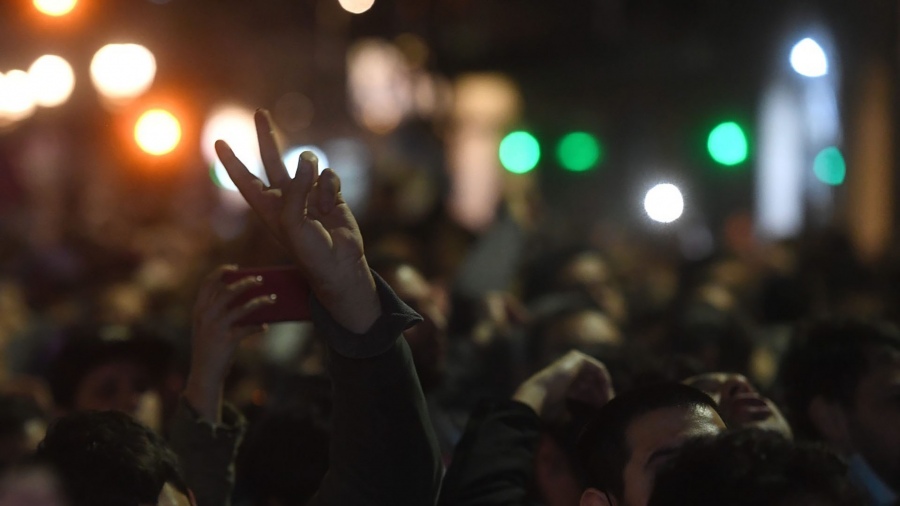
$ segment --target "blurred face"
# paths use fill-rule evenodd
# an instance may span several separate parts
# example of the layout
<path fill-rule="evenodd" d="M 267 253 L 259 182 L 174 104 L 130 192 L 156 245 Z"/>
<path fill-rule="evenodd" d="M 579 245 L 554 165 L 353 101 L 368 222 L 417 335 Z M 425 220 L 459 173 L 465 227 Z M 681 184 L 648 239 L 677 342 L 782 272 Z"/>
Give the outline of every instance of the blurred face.
<path fill-rule="evenodd" d="M 586 292 L 615 322 L 623 322 L 627 316 L 627 309 L 624 297 L 613 281 L 611 272 L 607 264 L 598 254 L 585 253 L 578 256 L 567 264 L 562 270 L 558 281 L 559 287 L 563 289 L 577 289 Z"/>
<path fill-rule="evenodd" d="M 434 300 L 431 286 L 417 270 L 410 266 L 403 265 L 391 271 L 382 274 L 385 280 L 402 300 L 416 311 L 423 317 L 424 321 L 403 332 L 411 350 L 420 381 L 426 390 L 440 382 L 444 372 L 446 356 L 446 319 Z"/>
<path fill-rule="evenodd" d="M 750 427 L 776 431 L 789 438 L 793 437 L 792 432 L 785 418 L 775 404 L 769 399 L 760 395 L 745 377 L 739 374 L 718 372 L 698 375 L 687 379 L 683 383 L 698 389 L 710 396 L 719 405 L 719 410 L 730 428 Z"/>
<path fill-rule="evenodd" d="M 615 503 L 624 506 L 645 506 L 652 492 L 655 476 L 660 466 L 670 460 L 686 440 L 698 437 L 713 436 L 725 429 L 725 423 L 713 409 L 703 406 L 665 408 L 650 412 L 633 421 L 626 432 L 626 440 L 631 453 L 623 472 L 624 493 L 621 502 Z"/>
<path fill-rule="evenodd" d="M 159 393 L 150 389 L 150 378 L 145 368 L 130 361 L 118 361 L 101 365 L 88 373 L 81 382 L 76 392 L 74 406 L 75 411 L 97 410 L 102 411 L 114 410 L 127 413 L 148 427 L 157 430 L 161 427 L 161 405 Z"/>
<path fill-rule="evenodd" d="M 613 321 L 609 317 L 598 311 L 586 310 L 568 316 L 554 324 L 548 329 L 545 338 L 545 349 L 542 354 L 547 364 L 573 349 L 589 352 L 599 346 L 609 346 L 614 347 L 622 345 L 622 337 Z"/>
<path fill-rule="evenodd" d="M 65 506 L 66 503 L 62 489 L 55 475 L 47 469 L 39 468 L 24 468 L 26 469 L 13 470 L 0 480 L 0 505 L 5 506 Z"/>
<path fill-rule="evenodd" d="M 869 362 L 872 366 L 867 374 L 863 376 L 857 386 L 854 405 L 847 415 L 847 422 L 850 441 L 853 447 L 894 491 L 900 491 L 900 371 L 900 351 L 882 349 L 870 351 Z"/>

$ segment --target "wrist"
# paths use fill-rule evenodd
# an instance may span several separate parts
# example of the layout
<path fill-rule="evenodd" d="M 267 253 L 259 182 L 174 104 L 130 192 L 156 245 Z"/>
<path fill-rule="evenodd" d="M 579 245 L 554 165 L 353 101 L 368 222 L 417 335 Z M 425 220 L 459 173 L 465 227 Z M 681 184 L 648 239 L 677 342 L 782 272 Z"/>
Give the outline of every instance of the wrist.
<path fill-rule="evenodd" d="M 317 283 L 311 289 L 322 305 L 336 322 L 347 330 L 356 334 L 363 334 L 377 321 L 381 314 L 381 306 L 374 279 L 364 258 L 351 270 L 348 276 Z"/>

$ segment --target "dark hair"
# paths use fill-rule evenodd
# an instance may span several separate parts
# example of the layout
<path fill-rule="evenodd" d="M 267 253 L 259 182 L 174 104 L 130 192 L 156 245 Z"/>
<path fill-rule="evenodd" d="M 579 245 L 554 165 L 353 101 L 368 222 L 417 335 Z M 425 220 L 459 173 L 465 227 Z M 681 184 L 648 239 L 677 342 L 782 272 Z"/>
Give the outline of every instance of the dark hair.
<path fill-rule="evenodd" d="M 238 464 L 238 474 L 243 479 L 254 505 L 271 505 L 273 499 L 283 506 L 302 506 L 308 503 L 317 490 L 328 469 L 331 434 L 328 421 L 320 409 L 313 406 L 296 406 L 280 409 L 263 417 L 252 429 L 242 450 Z"/>
<path fill-rule="evenodd" d="M 672 460 L 662 467 L 656 477 L 653 492 L 647 506 L 669 506 L 680 505 L 703 506 L 742 506 L 804 504 L 815 499 L 815 504 L 830 504 L 838 506 L 862 505 L 860 497 L 848 480 L 845 465 L 833 454 L 822 447 L 805 444 L 795 444 L 775 432 L 756 429 L 720 433 L 717 437 L 696 439 L 686 443 Z"/>
<path fill-rule="evenodd" d="M 165 484 L 169 483 L 186 495 L 188 490 L 181 474 L 177 458 L 160 436 L 123 413 L 109 411 L 75 413 L 59 419 L 51 425 L 44 440 L 40 444 L 37 451 L 37 460 L 52 467 L 61 479 L 71 506 L 115 506 L 146 503 L 155 504 Z"/>
<path fill-rule="evenodd" d="M 579 439 L 579 458 L 586 474 L 588 485 L 608 493 L 616 497 L 622 497 L 624 489 L 623 472 L 632 452 L 625 437 L 631 423 L 639 417 L 656 410 L 671 408 L 707 407 L 713 411 L 718 412 L 718 408 L 712 398 L 697 389 L 677 383 L 663 383 L 633 390 L 616 397 L 606 404 L 586 426 Z"/>
<path fill-rule="evenodd" d="M 783 358 L 779 373 L 780 394 L 786 407 L 786 413 L 797 435 L 809 439 L 821 439 L 808 415 L 809 405 L 815 397 L 820 396 L 830 401 L 836 401 L 847 407 L 853 406 L 857 386 L 860 380 L 872 367 L 870 352 L 874 349 L 886 349 L 900 350 L 900 333 L 894 326 L 884 322 L 855 320 L 827 320 L 810 324 L 798 330 L 792 344 Z"/>

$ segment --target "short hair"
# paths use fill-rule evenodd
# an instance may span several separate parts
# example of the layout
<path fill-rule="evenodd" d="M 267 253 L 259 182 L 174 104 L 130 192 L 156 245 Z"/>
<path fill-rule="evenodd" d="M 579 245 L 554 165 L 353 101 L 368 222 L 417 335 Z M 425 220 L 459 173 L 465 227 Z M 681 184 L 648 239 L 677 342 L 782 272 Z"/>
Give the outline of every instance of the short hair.
<path fill-rule="evenodd" d="M 718 414 L 718 408 L 714 400 L 704 393 L 692 387 L 672 382 L 643 387 L 627 392 L 614 398 L 599 410 L 595 417 L 587 424 L 579 439 L 579 457 L 589 485 L 621 499 L 624 490 L 623 471 L 632 453 L 625 438 L 628 428 L 635 419 L 653 411 L 669 408 L 707 407 Z"/>
<path fill-rule="evenodd" d="M 869 352 L 873 349 L 886 349 L 900 350 L 900 334 L 896 327 L 885 322 L 846 319 L 817 321 L 799 329 L 782 361 L 779 373 L 780 396 L 784 402 L 787 416 L 798 437 L 817 440 L 821 437 L 808 415 L 809 405 L 815 397 L 820 396 L 848 407 L 854 406 L 855 392 L 860 380 L 873 366 Z"/>
<path fill-rule="evenodd" d="M 123 413 L 113 411 L 99 412 L 79 412 L 60 418 L 51 425 L 44 440 L 39 444 L 36 456 L 38 462 L 47 464 L 56 471 L 62 481 L 71 506 L 120 506 L 124 504 L 156 503 L 164 486 L 169 483 L 182 493 L 189 493 L 181 473 L 177 457 L 158 434 Z"/>
<path fill-rule="evenodd" d="M 804 504 L 814 500 L 816 504 L 829 504 L 837 506 L 862 506 L 861 497 L 848 480 L 846 465 L 824 447 L 807 444 L 795 444 L 778 433 L 757 429 L 745 429 L 726 432 L 712 438 L 700 438 L 687 442 L 675 457 L 660 469 L 655 479 L 654 489 L 647 506 L 672 506 L 688 504 L 692 506 L 740 506 Z"/>

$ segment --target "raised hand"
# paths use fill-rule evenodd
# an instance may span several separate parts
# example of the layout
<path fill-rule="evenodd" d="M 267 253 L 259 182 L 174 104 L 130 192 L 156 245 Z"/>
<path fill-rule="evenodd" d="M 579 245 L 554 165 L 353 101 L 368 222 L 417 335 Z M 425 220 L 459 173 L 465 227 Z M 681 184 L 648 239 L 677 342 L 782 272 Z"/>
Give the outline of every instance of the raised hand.
<path fill-rule="evenodd" d="M 255 116 L 260 153 L 270 186 L 266 185 L 249 171 L 224 141 L 216 141 L 217 153 L 231 178 L 248 203 L 279 242 L 289 249 L 308 280 L 313 292 L 335 320 L 352 332 L 363 333 L 375 322 L 381 313 L 374 282 L 365 259 L 362 237 L 356 220 L 340 193 L 340 181 L 336 173 L 329 168 L 318 174 L 318 160 L 312 152 L 305 152 L 301 155 L 296 174 L 291 178 L 282 162 L 272 131 L 271 123 L 267 113 L 259 111 Z"/>
<path fill-rule="evenodd" d="M 566 402 L 570 400 L 577 401 L 582 404 L 599 408 L 615 396 L 610 375 L 604 364 L 586 354 L 576 351 L 571 351 L 562 357 L 523 382 L 512 398 L 531 407 L 543 421 L 552 421 L 562 418 L 567 408 Z"/>
<path fill-rule="evenodd" d="M 234 266 L 222 266 L 209 275 L 199 293 L 193 312 L 191 368 L 184 394 L 190 404 L 201 416 L 214 423 L 220 422 L 222 388 L 240 340 L 263 331 L 263 326 L 236 326 L 235 322 L 260 307 L 272 303 L 274 299 L 270 296 L 256 297 L 239 306 L 229 307 L 235 299 L 252 287 L 261 285 L 262 280 L 255 276 L 247 277 L 226 285 L 222 280 L 223 272 L 236 270 Z"/>

